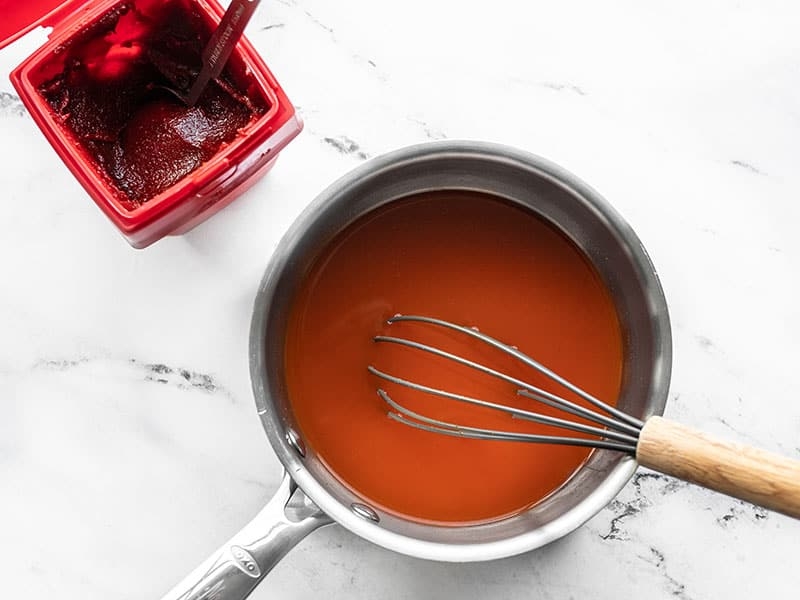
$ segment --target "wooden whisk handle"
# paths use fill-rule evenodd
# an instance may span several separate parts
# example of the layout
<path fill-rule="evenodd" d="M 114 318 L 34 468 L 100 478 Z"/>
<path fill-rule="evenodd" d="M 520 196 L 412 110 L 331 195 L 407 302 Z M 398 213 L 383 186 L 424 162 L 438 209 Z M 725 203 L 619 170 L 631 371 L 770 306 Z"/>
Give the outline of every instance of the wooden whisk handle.
<path fill-rule="evenodd" d="M 641 465 L 785 514 L 800 519 L 800 461 L 794 460 L 755 448 L 719 440 L 702 432 L 654 415 L 648 419 L 640 434 L 635 457 Z"/>

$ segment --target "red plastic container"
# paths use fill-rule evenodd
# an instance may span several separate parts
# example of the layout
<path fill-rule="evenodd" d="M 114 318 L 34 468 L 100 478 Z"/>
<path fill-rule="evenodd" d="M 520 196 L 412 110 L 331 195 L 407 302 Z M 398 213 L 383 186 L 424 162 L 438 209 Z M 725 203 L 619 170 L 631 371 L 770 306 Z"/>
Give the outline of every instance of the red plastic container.
<path fill-rule="evenodd" d="M 70 128 L 65 126 L 38 89 L 63 61 L 63 53 L 78 36 L 85 37 L 87 29 L 118 7 L 138 3 L 113 0 L 59 2 L 54 0 L 0 0 L 0 49 L 37 26 L 53 27 L 47 42 L 10 73 L 11 80 L 22 101 L 54 149 L 95 202 L 134 248 L 143 248 L 165 236 L 184 233 L 228 204 L 248 188 L 270 168 L 282 148 L 302 130 L 302 123 L 290 101 L 252 45 L 243 36 L 229 60 L 230 69 L 247 79 L 247 94 L 251 99 L 254 93 L 266 109 L 243 127 L 232 141 L 221 146 L 216 154 L 184 178 L 138 206 L 132 205 Z M 215 0 L 191 0 L 191 4 L 214 27 L 225 11 Z"/>

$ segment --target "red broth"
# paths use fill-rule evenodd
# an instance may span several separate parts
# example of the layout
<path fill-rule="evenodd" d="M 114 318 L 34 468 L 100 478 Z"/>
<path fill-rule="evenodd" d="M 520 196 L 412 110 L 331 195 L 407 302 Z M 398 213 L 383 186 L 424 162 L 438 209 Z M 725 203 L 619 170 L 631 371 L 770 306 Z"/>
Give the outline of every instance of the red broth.
<path fill-rule="evenodd" d="M 550 414 L 557 412 L 515 394 L 517 388 L 415 350 L 371 341 L 379 333 L 410 338 L 440 346 L 581 402 L 528 368 L 466 336 L 426 325 L 385 322 L 396 313 L 428 315 L 473 327 L 516 347 L 600 398 L 614 405 L 620 388 L 623 346 L 619 322 L 608 292 L 584 255 L 558 230 L 530 211 L 488 195 L 457 191 L 428 193 L 401 200 L 364 216 L 338 235 L 321 253 L 308 272 L 293 303 L 285 347 L 287 386 L 291 406 L 304 440 L 339 479 L 366 502 L 378 508 L 417 521 L 452 525 L 492 521 L 514 515 L 537 503 L 564 484 L 589 456 L 589 448 L 463 439 L 416 430 L 387 418 L 388 407 L 375 392 L 379 387 L 408 408 L 442 420 L 474 426 L 536 433 L 565 434 L 558 430 L 386 383 L 367 372 L 367 365 L 435 387 Z"/>

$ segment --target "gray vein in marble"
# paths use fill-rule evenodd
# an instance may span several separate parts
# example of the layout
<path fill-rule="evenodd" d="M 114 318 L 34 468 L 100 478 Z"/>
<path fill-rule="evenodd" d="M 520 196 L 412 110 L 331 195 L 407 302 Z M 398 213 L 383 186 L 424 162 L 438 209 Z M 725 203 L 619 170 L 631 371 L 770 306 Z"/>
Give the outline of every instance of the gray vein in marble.
<path fill-rule="evenodd" d="M 7 116 L 26 116 L 26 111 L 24 105 L 18 96 L 7 92 L 0 92 L 0 117 Z"/>
<path fill-rule="evenodd" d="M 539 82 L 535 85 L 545 88 L 560 92 L 563 91 L 571 92 L 581 96 L 586 96 L 588 95 L 583 89 L 576 85 L 567 83 L 551 82 Z"/>
<path fill-rule="evenodd" d="M 604 540 L 626 541 L 632 539 L 624 524 L 655 504 L 656 499 L 693 487 L 688 482 L 655 472 L 637 472 L 632 479 L 630 488 L 633 492 L 633 497 L 625 500 L 618 498 L 612 501 L 605 509 L 613 514 L 607 531 L 598 535 Z M 732 503 L 723 514 L 716 519 L 717 525 L 726 529 L 735 524 L 741 519 L 753 523 L 765 522 L 770 515 L 768 510 L 745 501 L 720 495 Z"/>
<path fill-rule="evenodd" d="M 310 21 L 320 28 L 328 32 L 329 33 L 333 33 L 333 29 L 329 27 L 323 23 L 318 19 L 309 11 L 305 9 L 301 9 L 302 11 Z M 299 8 L 298 3 L 293 0 L 278 0 L 282 5 L 292 8 Z"/>
<path fill-rule="evenodd" d="M 447 135 L 441 131 L 437 129 L 430 127 L 428 123 L 422 120 L 413 118 L 409 118 L 410 121 L 420 126 L 428 139 L 434 140 L 447 139 Z"/>
<path fill-rule="evenodd" d="M 729 508 L 725 514 L 717 518 L 717 523 L 724 528 L 728 528 L 731 524 L 735 523 L 741 518 L 745 518 L 756 523 L 767 520 L 770 512 L 763 508 L 738 499 L 731 499 L 734 504 Z"/>
<path fill-rule="evenodd" d="M 723 417 L 718 417 L 718 421 L 733 432 L 739 435 L 744 435 L 740 431 L 733 426 Z M 740 417 L 742 416 L 740 411 L 735 414 Z M 739 402 L 741 402 L 741 398 L 739 398 Z"/>
<path fill-rule="evenodd" d="M 159 363 L 141 363 L 135 359 L 130 359 L 130 363 L 136 365 L 145 370 L 145 381 L 155 382 L 161 384 L 170 384 L 182 389 L 190 388 L 199 390 L 210 393 L 222 392 L 224 394 L 230 396 L 228 392 L 217 383 L 211 375 L 188 370 L 184 368 L 172 367 Z"/>
<path fill-rule="evenodd" d="M 74 359 L 68 360 L 64 359 L 52 360 L 39 360 L 34 366 L 34 368 L 41 368 L 58 371 L 65 371 L 90 362 L 88 358 L 80 358 L 78 359 Z"/>
<path fill-rule="evenodd" d="M 719 416 L 716 420 L 730 431 L 736 435 L 737 441 L 741 442 L 745 441 L 755 447 L 757 447 L 761 444 L 761 440 L 747 431 L 739 429 L 732 424 L 723 416 Z M 736 396 L 736 403 L 740 409 L 735 408 L 732 402 L 727 403 L 726 414 L 730 414 L 734 415 L 741 421 L 743 418 L 741 407 L 743 400 L 741 396 Z M 778 452 L 788 453 L 792 450 L 779 442 L 777 444 Z"/>
<path fill-rule="evenodd" d="M 261 31 L 265 31 L 273 29 L 277 29 L 285 27 L 285 23 L 274 23 L 276 24 L 272 24 L 262 27 Z"/>
<path fill-rule="evenodd" d="M 355 156 L 360 159 L 365 160 L 370 157 L 367 153 L 363 151 L 357 142 L 344 135 L 336 137 L 324 137 L 323 141 L 337 150 L 342 154 Z"/>
<path fill-rule="evenodd" d="M 143 381 L 173 386 L 179 389 L 192 389 L 211 394 L 220 394 L 234 400 L 232 393 L 223 386 L 219 384 L 213 376 L 181 367 L 174 367 L 159 363 L 150 363 L 131 358 L 126 362 L 143 373 Z M 100 360 L 100 358 L 81 357 L 76 359 L 43 359 L 36 362 L 32 368 L 63 372 L 78 368 Z"/>
<path fill-rule="evenodd" d="M 695 339 L 701 347 L 705 350 L 709 350 L 714 348 L 714 343 L 710 338 L 700 335 L 695 335 Z"/>
<path fill-rule="evenodd" d="M 755 174 L 762 175 L 767 175 L 766 173 L 751 164 L 744 161 L 738 160 L 730 160 L 729 162 L 730 164 L 741 168 Z"/>
<path fill-rule="evenodd" d="M 271 493 L 274 491 L 272 486 L 260 480 L 244 477 L 238 479 L 240 482 L 246 485 L 254 487 L 258 489 L 267 491 Z"/>
<path fill-rule="evenodd" d="M 613 500 L 605 510 L 610 510 L 614 515 L 609 524 L 609 530 L 604 534 L 599 534 L 603 540 L 626 540 L 630 538 L 623 526 L 623 522 L 639 514 L 646 508 L 652 505 L 651 497 L 663 496 L 671 494 L 689 485 L 685 482 L 663 474 L 650 472 L 638 472 L 632 477 L 631 485 L 635 496 L 630 500 L 624 501 L 617 499 Z M 649 489 L 643 490 L 643 486 Z"/>
<path fill-rule="evenodd" d="M 653 547 L 649 547 L 650 556 L 643 556 L 639 555 L 639 558 L 653 565 L 664 578 L 666 580 L 668 589 L 672 596 L 686 600 L 691 600 L 691 596 L 686 593 L 684 584 L 679 581 L 667 571 L 666 561 L 664 553 Z"/>
<path fill-rule="evenodd" d="M 333 28 L 325 24 L 321 21 L 308 10 L 301 8 L 295 0 L 278 0 L 278 2 L 291 9 L 299 9 L 304 15 L 308 21 L 329 35 L 331 40 L 334 44 L 341 45 L 337 37 Z M 365 58 L 360 54 L 354 51 L 351 55 L 356 61 L 367 65 L 373 69 L 377 68 L 376 64 L 373 60 Z M 383 81 L 387 78 L 383 75 L 379 75 L 379 79 Z"/>
<path fill-rule="evenodd" d="M 638 499 L 634 502 L 624 503 L 618 500 L 613 500 L 608 506 L 606 510 L 614 511 L 615 515 L 611 520 L 609 524 L 609 531 L 605 534 L 601 534 L 601 538 L 605 540 L 623 540 L 627 539 L 627 534 L 622 530 L 620 525 L 623 520 L 635 515 L 639 513 L 642 509 L 638 506 L 639 502 Z"/>

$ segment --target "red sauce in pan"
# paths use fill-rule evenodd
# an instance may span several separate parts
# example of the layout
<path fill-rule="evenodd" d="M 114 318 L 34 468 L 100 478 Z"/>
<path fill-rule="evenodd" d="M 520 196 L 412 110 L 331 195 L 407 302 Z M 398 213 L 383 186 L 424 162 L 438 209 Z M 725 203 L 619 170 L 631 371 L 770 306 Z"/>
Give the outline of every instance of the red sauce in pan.
<path fill-rule="evenodd" d="M 557 430 L 385 383 L 367 372 L 367 365 L 432 386 L 551 414 L 556 412 L 515 394 L 515 388 L 413 350 L 372 342 L 378 332 L 435 344 L 577 400 L 535 372 L 467 337 L 428 326 L 408 323 L 385 324 L 396 313 L 427 315 L 471 326 L 515 346 L 612 405 L 621 387 L 622 341 L 617 315 L 606 289 L 584 256 L 562 233 L 537 216 L 510 203 L 477 193 L 439 192 L 412 197 L 368 214 L 346 229 L 323 251 L 307 275 L 293 303 L 285 349 L 288 395 L 304 440 L 339 479 L 371 505 L 414 520 L 448 524 L 486 522 L 517 514 L 561 487 L 588 457 L 590 450 L 573 447 L 462 439 L 416 430 L 387 418 L 387 407 L 375 392 L 379 386 L 408 408 L 447 421 L 482 427 L 564 435 Z"/>

